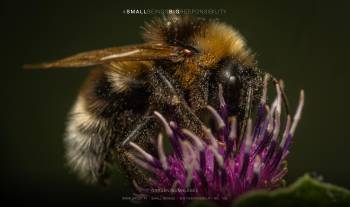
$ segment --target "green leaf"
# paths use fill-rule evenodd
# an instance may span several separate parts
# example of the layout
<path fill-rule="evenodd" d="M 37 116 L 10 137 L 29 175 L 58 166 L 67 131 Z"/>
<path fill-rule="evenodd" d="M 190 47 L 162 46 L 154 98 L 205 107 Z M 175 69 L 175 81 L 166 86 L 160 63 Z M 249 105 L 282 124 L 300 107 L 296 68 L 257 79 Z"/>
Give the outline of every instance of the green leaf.
<path fill-rule="evenodd" d="M 295 207 L 319 207 L 317 206 L 324 207 L 346 207 L 350 206 L 350 191 L 346 189 L 330 184 L 324 183 L 318 180 L 312 178 L 308 175 L 305 175 L 297 180 L 296 182 L 289 187 L 285 188 L 281 188 L 270 192 L 261 190 L 251 192 L 241 196 L 233 205 L 235 207 Z"/>

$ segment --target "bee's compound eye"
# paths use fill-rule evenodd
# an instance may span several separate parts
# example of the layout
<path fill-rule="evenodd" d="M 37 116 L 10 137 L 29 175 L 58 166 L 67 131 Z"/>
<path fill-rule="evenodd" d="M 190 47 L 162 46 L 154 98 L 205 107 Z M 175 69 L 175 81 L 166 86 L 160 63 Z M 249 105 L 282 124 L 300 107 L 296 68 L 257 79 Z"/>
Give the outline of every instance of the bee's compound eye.
<path fill-rule="evenodd" d="M 234 86 L 236 85 L 238 81 L 236 75 L 234 74 L 235 72 L 235 65 L 233 63 L 229 62 L 225 64 L 224 64 L 222 68 L 220 69 L 219 76 L 219 80 L 222 84 L 230 86 Z"/>
<path fill-rule="evenodd" d="M 236 82 L 236 77 L 234 76 L 230 76 L 229 78 L 229 82 L 233 84 Z"/>
<path fill-rule="evenodd" d="M 227 70 L 223 72 L 223 74 L 222 81 L 226 83 L 227 84 L 234 85 L 236 82 L 236 78 L 233 74 L 232 75 L 230 71 Z"/>
<path fill-rule="evenodd" d="M 231 59 L 225 59 L 220 61 L 216 68 L 215 75 L 215 81 L 216 81 L 214 85 L 219 86 L 217 85 L 221 83 L 223 95 L 228 107 L 228 113 L 230 116 L 238 114 L 240 103 L 240 97 L 242 82 L 241 75 L 243 67 L 238 63 Z M 218 88 L 214 86 L 213 89 L 213 95 L 217 94 Z M 213 101 L 218 101 L 217 99 Z"/>

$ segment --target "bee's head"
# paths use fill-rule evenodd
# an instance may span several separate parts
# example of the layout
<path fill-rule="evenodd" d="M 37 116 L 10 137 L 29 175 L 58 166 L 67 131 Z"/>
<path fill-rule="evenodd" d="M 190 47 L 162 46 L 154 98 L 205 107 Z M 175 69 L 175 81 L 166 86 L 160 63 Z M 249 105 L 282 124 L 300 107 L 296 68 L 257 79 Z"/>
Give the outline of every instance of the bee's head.
<path fill-rule="evenodd" d="M 246 102 L 247 96 L 247 89 L 252 87 L 253 98 L 254 100 L 254 92 L 257 92 L 261 86 L 262 79 L 256 66 L 254 56 L 247 47 L 243 37 L 233 28 L 221 22 L 214 20 L 207 20 L 202 18 L 186 16 L 177 16 L 173 15 L 157 19 L 146 25 L 144 36 L 147 41 L 167 45 L 174 45 L 182 47 L 189 51 L 187 56 L 183 62 L 175 63 L 171 66 L 167 65 L 167 70 L 174 70 L 174 77 L 182 86 L 186 100 L 195 111 L 199 111 L 204 108 L 207 104 L 214 105 L 218 104 L 217 96 L 219 83 L 223 86 L 223 91 L 225 99 L 232 108 L 228 111 L 232 114 L 237 114 Z"/>

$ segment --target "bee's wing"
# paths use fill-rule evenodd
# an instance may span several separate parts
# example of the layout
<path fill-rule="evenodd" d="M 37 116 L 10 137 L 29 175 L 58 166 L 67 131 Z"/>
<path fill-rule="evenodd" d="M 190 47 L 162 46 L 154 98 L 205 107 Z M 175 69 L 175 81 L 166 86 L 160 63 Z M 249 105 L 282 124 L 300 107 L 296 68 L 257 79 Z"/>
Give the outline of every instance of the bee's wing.
<path fill-rule="evenodd" d="M 136 61 L 159 60 L 168 60 L 176 62 L 182 60 L 184 57 L 184 53 L 183 48 L 172 46 L 166 46 L 159 44 L 150 44 L 146 44 L 134 45 L 123 47 L 115 47 L 85 52 L 80 53 L 58 60 L 50 62 L 37 64 L 32 64 L 24 65 L 24 68 L 42 68 L 65 67 L 82 67 L 98 65 L 103 64 L 110 62 L 121 61 Z"/>

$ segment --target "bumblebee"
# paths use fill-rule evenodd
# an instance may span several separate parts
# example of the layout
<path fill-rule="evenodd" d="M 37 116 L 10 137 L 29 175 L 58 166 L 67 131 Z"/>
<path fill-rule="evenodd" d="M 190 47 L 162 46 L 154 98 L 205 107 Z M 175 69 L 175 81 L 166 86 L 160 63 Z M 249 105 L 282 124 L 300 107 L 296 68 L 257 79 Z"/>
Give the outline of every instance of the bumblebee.
<path fill-rule="evenodd" d="M 253 53 L 247 47 L 244 38 L 232 27 L 217 20 L 186 16 L 171 15 L 154 19 L 150 22 L 145 24 L 143 34 L 146 43 L 122 47 L 114 47 L 80 53 L 60 60 L 34 65 L 26 65 L 27 68 L 68 68 L 95 66 L 82 88 L 69 115 L 64 141 L 66 150 L 66 155 L 69 166 L 83 179 L 92 183 L 107 183 L 110 175 L 110 170 L 114 163 L 118 162 L 132 179 L 142 179 L 142 173 L 131 163 L 126 154 L 129 149 L 128 143 L 132 141 L 145 148 L 151 149 L 150 139 L 156 136 L 160 130 L 153 116 L 153 111 L 157 110 L 170 120 L 174 120 L 183 125 L 178 127 L 188 128 L 199 134 L 203 123 L 203 115 L 207 105 L 219 107 L 219 102 L 217 94 L 220 83 L 228 108 L 228 114 L 237 116 L 240 125 L 240 129 L 244 129 L 245 124 L 251 110 L 257 105 L 262 87 L 264 72 L 258 69 Z"/>

